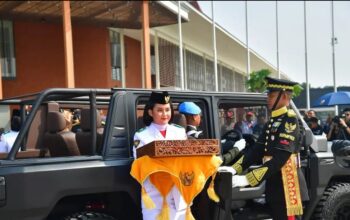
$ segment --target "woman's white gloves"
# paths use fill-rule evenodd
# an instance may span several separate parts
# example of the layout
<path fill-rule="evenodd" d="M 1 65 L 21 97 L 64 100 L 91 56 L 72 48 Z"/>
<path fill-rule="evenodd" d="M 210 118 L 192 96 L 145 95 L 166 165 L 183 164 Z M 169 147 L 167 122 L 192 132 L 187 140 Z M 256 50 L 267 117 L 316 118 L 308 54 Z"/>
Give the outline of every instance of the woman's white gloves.
<path fill-rule="evenodd" d="M 245 138 L 244 140 L 243 138 L 240 140 L 235 142 L 234 147 L 237 147 L 239 151 L 241 151 L 245 148 L 246 144 Z"/>
<path fill-rule="evenodd" d="M 233 177 L 236 173 L 237 173 L 235 169 L 233 167 L 229 166 L 222 166 L 218 168 L 218 172 L 228 172 L 232 174 Z"/>
<path fill-rule="evenodd" d="M 249 183 L 245 175 L 234 175 L 236 176 L 232 176 L 232 187 L 244 187 L 249 185 Z"/>
<path fill-rule="evenodd" d="M 244 187 L 249 185 L 249 183 L 247 179 L 244 175 L 236 175 L 237 173 L 235 169 L 231 166 L 222 166 L 218 168 L 218 172 L 228 172 L 232 174 L 232 187 Z M 245 139 L 238 140 L 240 141 L 235 142 L 234 147 L 238 148 L 239 151 L 241 151 L 245 148 L 246 144 L 246 143 Z"/>

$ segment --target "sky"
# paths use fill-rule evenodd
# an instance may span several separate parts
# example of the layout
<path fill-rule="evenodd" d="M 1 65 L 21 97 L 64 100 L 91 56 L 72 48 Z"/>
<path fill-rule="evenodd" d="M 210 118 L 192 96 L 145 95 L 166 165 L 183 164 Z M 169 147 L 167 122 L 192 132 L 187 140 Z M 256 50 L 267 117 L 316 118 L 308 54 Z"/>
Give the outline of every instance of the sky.
<path fill-rule="evenodd" d="M 309 83 L 314 87 L 333 86 L 333 73 L 332 50 L 331 40 L 332 36 L 331 7 L 331 1 L 316 1 L 314 2 L 306 1 L 307 47 L 307 51 Z M 304 1 L 283 1 L 278 3 L 278 34 L 279 62 L 280 70 L 287 74 L 291 79 L 300 83 L 306 82 L 305 53 L 304 16 Z M 276 7 L 276 1 L 248 1 L 248 39 L 249 47 L 258 53 L 275 66 L 277 66 Z M 337 86 L 350 86 L 350 79 L 348 79 L 350 58 L 350 2 L 346 1 L 342 2 L 338 1 L 334 1 L 334 34 L 338 41 L 335 47 L 335 64 L 336 82 Z M 214 1 L 214 11 L 215 21 L 222 27 L 245 43 L 246 39 L 245 12 L 245 1 Z M 198 1 L 201 8 L 204 13 L 211 18 L 211 1 Z"/>

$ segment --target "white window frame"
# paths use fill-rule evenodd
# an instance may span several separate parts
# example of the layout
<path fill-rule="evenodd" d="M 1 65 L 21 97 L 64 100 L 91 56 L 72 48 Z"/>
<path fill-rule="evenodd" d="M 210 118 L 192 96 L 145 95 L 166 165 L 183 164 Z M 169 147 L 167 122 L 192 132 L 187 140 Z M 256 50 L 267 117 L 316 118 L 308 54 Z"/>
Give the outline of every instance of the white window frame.
<path fill-rule="evenodd" d="M 8 79 L 16 78 L 16 61 L 14 40 L 13 33 L 13 22 L 8 20 L 2 20 L 0 19 L 0 49 L 1 69 L 2 77 L 5 78 L 10 78 Z M 3 31 L 6 27 L 8 30 L 7 32 Z M 4 38 L 9 41 L 10 42 L 6 42 L 5 43 Z M 8 36 L 5 36 L 6 33 Z"/>

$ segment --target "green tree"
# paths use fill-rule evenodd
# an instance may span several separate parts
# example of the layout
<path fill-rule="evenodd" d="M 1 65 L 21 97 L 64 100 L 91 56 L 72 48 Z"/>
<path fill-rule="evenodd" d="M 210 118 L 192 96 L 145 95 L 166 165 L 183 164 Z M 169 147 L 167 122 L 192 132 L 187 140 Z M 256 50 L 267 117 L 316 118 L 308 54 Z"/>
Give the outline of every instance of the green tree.
<path fill-rule="evenodd" d="M 293 89 L 293 98 L 297 97 L 301 94 L 304 89 L 300 84 L 298 84 L 294 86 Z"/>
<path fill-rule="evenodd" d="M 262 69 L 258 71 L 252 71 L 254 72 L 250 73 L 250 78 L 246 82 L 247 88 L 248 86 L 248 91 L 253 92 L 263 93 L 266 89 L 266 84 L 265 77 L 269 76 L 271 73 L 272 72 L 268 69 Z M 303 90 L 304 88 L 300 85 L 298 84 L 294 86 L 293 91 L 293 98 L 299 96 Z"/>
<path fill-rule="evenodd" d="M 256 92 L 261 93 L 265 91 L 266 90 L 266 86 L 265 77 L 270 75 L 271 73 L 272 72 L 268 69 L 262 69 L 258 71 L 253 71 L 250 75 L 249 80 L 246 81 L 246 85 L 248 86 L 248 91 L 252 92 Z"/>

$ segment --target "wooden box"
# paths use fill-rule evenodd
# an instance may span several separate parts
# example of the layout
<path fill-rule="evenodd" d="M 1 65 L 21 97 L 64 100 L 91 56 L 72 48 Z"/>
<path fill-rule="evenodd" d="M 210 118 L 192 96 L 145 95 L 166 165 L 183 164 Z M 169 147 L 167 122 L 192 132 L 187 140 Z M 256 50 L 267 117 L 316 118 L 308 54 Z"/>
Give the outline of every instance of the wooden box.
<path fill-rule="evenodd" d="M 211 155 L 215 154 L 216 155 L 220 153 L 219 140 L 215 139 L 191 139 L 189 140 L 160 140 L 154 141 L 137 149 L 136 151 L 137 157 L 141 157 L 145 155 L 152 157 L 163 157 L 184 156 L 192 156 L 207 155 Z"/>

